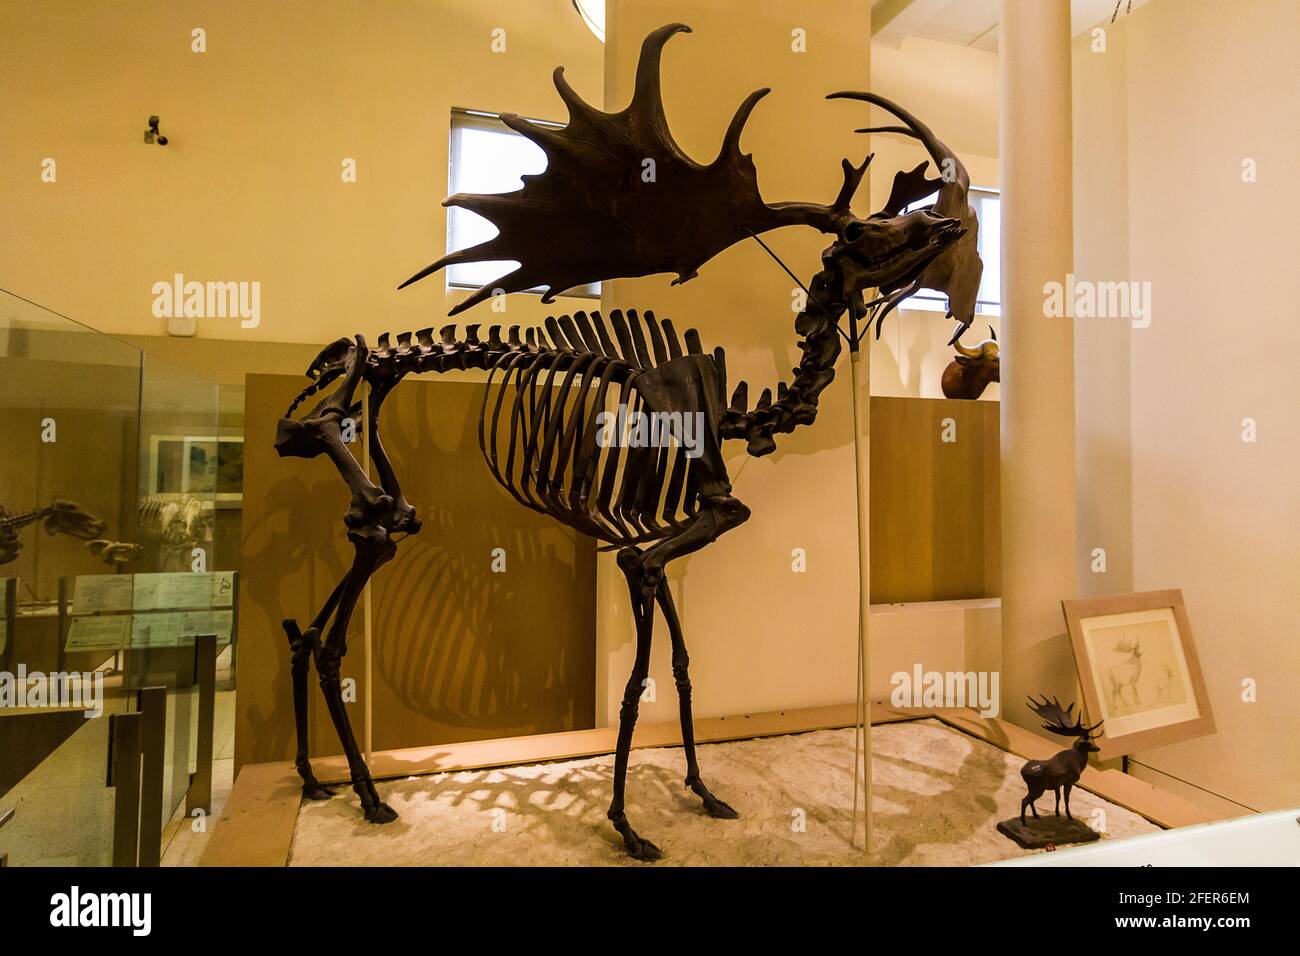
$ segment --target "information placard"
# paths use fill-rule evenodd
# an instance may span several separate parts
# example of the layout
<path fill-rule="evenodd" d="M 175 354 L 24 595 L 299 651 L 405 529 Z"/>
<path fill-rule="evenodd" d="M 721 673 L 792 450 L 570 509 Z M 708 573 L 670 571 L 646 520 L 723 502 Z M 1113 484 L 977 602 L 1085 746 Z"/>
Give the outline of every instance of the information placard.
<path fill-rule="evenodd" d="M 135 615 L 130 633 L 130 648 L 137 649 L 190 646 L 198 634 L 215 633 L 219 644 L 230 643 L 233 614 L 228 610 L 200 610 L 196 611 L 168 611 L 140 613 Z"/>
<path fill-rule="evenodd" d="M 131 634 L 132 618 L 130 614 L 117 614 L 113 615 L 74 617 L 71 621 L 64 649 L 69 652 L 95 650 L 120 650 L 125 646 Z"/>
<path fill-rule="evenodd" d="M 134 609 L 138 611 L 163 610 L 203 609 L 232 605 L 234 572 L 161 572 L 134 574 Z"/>
<path fill-rule="evenodd" d="M 128 612 L 132 610 L 133 598 L 133 576 L 128 574 L 108 575 L 79 575 L 75 577 L 72 611 L 76 615 L 107 612 Z"/>

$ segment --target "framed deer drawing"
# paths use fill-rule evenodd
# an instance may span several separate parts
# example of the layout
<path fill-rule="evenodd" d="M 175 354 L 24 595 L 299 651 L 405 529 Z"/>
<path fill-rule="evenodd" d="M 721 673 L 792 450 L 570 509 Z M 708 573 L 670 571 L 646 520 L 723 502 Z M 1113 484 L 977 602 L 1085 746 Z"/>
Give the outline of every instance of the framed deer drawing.
<path fill-rule="evenodd" d="M 1213 733 L 1215 728 L 1204 680 L 1199 664 L 1181 591 L 1177 589 L 1061 601 L 1078 671 L 1086 712 L 1092 721 L 1104 722 L 1104 732 L 1095 740 L 1102 760 Z"/>

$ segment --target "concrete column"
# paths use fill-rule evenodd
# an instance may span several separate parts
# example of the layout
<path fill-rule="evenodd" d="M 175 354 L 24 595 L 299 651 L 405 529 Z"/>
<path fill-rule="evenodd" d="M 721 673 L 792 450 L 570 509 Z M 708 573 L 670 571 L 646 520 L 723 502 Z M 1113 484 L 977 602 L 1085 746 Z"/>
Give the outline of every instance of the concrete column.
<path fill-rule="evenodd" d="M 1045 283 L 1064 283 L 1073 266 L 1072 221 L 1071 29 L 1069 0 L 1000 0 L 999 55 L 1000 138 L 1003 225 L 1001 250 L 1003 318 L 1001 383 L 1002 637 L 1002 678 L 1003 716 L 1027 727 L 1039 725 L 1024 703 L 1027 694 L 1058 695 L 1065 704 L 1076 697 L 1075 670 L 1059 602 L 1075 595 L 1076 507 L 1075 480 L 1073 320 L 1044 316 Z"/>

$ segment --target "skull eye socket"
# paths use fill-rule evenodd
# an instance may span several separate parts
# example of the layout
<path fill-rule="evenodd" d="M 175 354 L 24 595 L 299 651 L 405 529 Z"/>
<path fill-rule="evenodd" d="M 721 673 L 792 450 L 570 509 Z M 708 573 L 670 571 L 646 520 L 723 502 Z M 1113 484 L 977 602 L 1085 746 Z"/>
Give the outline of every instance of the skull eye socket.
<path fill-rule="evenodd" d="M 843 227 L 841 234 L 841 240 L 845 243 L 853 243 L 860 239 L 865 233 L 865 224 L 858 222 L 850 222 Z"/>

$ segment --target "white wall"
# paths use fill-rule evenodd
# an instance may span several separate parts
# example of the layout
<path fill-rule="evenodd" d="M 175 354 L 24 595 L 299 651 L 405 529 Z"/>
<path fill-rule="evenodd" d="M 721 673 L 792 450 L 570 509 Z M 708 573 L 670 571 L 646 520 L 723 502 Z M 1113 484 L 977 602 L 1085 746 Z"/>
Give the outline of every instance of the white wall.
<path fill-rule="evenodd" d="M 1076 163 L 1094 167 L 1076 180 L 1076 208 L 1097 207 L 1127 223 L 1127 234 L 1094 232 L 1092 242 L 1115 244 L 1092 259 L 1092 268 L 1123 271 L 1110 277 L 1152 283 L 1153 317 L 1149 329 L 1113 329 L 1078 359 L 1121 368 L 1080 381 L 1080 407 L 1122 407 L 1124 342 L 1111 354 L 1103 340 L 1126 336 L 1130 367 L 1132 588 L 1139 590 L 1179 587 L 1184 594 L 1218 729 L 1214 736 L 1141 753 L 1137 760 L 1161 772 L 1258 809 L 1300 804 L 1300 747 L 1295 746 L 1300 660 L 1296 622 L 1300 614 L 1300 382 L 1295 372 L 1300 330 L 1289 282 L 1294 269 L 1300 192 L 1296 174 L 1300 145 L 1300 91 L 1295 72 L 1300 55 L 1300 7 L 1291 0 L 1242 0 L 1226 5 L 1208 0 L 1152 0 L 1116 27 L 1125 34 L 1105 59 L 1076 69 L 1076 108 L 1086 114 L 1091 102 L 1101 113 L 1080 120 L 1094 134 L 1076 143 Z M 1100 524 L 1122 522 L 1130 504 L 1118 497 L 1107 516 L 1102 495 L 1092 495 L 1087 508 Z M 1092 455 L 1102 489 L 1117 458 L 1103 446 Z M 1092 441 L 1106 444 L 1123 437 L 1122 417 L 1112 428 L 1090 431 Z M 1096 171 L 1110 168 L 1117 150 L 1126 157 L 1127 180 Z M 1257 422 L 1258 441 L 1241 440 L 1246 417 Z M 1257 163 L 1258 181 L 1242 182 L 1242 162 Z M 1245 681 L 1257 684 L 1257 702 L 1242 701 Z"/>

